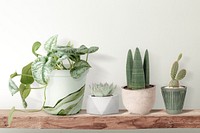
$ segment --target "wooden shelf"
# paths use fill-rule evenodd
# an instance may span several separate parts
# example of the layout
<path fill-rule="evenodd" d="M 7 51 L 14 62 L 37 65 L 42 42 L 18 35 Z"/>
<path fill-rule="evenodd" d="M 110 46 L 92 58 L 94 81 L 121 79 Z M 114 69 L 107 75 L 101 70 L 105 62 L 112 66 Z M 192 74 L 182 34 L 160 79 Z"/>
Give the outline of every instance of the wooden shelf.
<path fill-rule="evenodd" d="M 79 114 L 68 116 L 56 116 L 47 114 L 43 112 L 28 113 L 20 112 L 15 111 L 12 124 L 10 128 L 15 128 L 50 129 L 54 128 L 57 129 L 129 129 L 164 128 L 200 128 L 200 110 L 185 110 L 182 114 L 176 115 L 168 115 L 165 111 L 161 110 L 152 110 L 150 114 L 146 115 L 139 115 L 127 114 L 129 113 L 121 110 L 119 114 L 109 115 L 102 115 L 104 116 L 86 114 L 84 110 Z M 0 110 L 0 128 L 7 128 L 7 118 L 9 110 Z"/>

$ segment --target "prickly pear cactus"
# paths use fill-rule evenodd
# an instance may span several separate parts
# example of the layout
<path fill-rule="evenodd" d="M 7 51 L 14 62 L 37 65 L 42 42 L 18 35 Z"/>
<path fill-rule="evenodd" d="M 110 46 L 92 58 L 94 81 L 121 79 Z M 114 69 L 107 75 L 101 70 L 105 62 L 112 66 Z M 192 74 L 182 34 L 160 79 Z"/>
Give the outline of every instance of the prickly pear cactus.
<path fill-rule="evenodd" d="M 169 87 L 179 87 L 180 86 L 179 81 L 183 79 L 186 75 L 186 71 L 187 70 L 183 69 L 178 72 L 179 66 L 179 62 L 182 57 L 182 54 L 179 54 L 178 58 L 173 64 L 171 70 L 171 78 L 172 78 L 170 82 L 169 83 Z"/>

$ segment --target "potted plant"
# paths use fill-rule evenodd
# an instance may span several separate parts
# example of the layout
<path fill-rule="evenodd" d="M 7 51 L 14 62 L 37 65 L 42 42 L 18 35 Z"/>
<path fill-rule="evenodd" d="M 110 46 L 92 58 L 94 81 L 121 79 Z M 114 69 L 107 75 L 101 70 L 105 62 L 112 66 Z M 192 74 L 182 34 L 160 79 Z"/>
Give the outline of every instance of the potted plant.
<path fill-rule="evenodd" d="M 48 39 L 44 45 L 44 49 L 46 50 L 46 55 L 41 55 L 35 52 L 40 48 L 41 44 L 40 42 L 35 42 L 32 47 L 32 51 L 36 58 L 36 59 L 24 67 L 23 67 L 21 75 L 16 72 L 10 75 L 9 88 L 13 96 L 16 92 L 20 92 L 20 93 L 24 107 L 26 109 L 27 105 L 26 99 L 30 93 L 32 89 L 37 89 L 44 88 L 44 103 L 42 109 L 48 113 L 58 115 L 68 115 L 75 114 L 79 112 L 81 108 L 85 85 L 86 77 L 88 71 L 91 66 L 89 65 L 88 60 L 88 55 L 97 51 L 99 47 L 92 47 L 88 48 L 83 45 L 78 48 L 74 48 L 70 42 L 66 45 L 57 45 L 57 34 Z M 17 76 L 21 76 L 20 83 L 19 87 L 12 79 Z M 39 87 L 35 88 L 33 87 L 35 82 L 39 84 Z M 81 56 L 85 55 L 85 59 Z"/>
<path fill-rule="evenodd" d="M 179 66 L 179 62 L 182 57 L 182 54 L 179 54 L 178 58 L 173 64 L 171 68 L 171 81 L 170 81 L 168 86 L 165 86 L 161 87 L 162 94 L 164 101 L 166 109 L 166 112 L 170 114 L 177 114 L 181 113 L 183 108 L 184 102 L 185 97 L 187 88 L 186 86 L 181 86 L 179 82 L 181 80 L 186 76 L 186 71 L 187 70 L 183 69 L 178 72 Z"/>
<path fill-rule="evenodd" d="M 93 114 L 102 115 L 118 113 L 119 111 L 119 99 L 118 95 L 114 94 L 113 93 L 117 86 L 112 85 L 114 84 L 109 85 L 108 83 L 103 84 L 102 83 L 98 84 L 94 84 L 91 86 L 90 87 L 91 91 L 91 95 L 88 96 L 87 103 L 87 113 L 89 114 Z"/>
<path fill-rule="evenodd" d="M 134 58 L 133 60 L 132 51 L 130 50 L 128 51 L 126 67 L 127 86 L 123 87 L 122 90 L 122 100 L 125 107 L 128 111 L 129 113 L 140 114 L 147 114 L 152 108 L 154 104 L 155 100 L 155 85 L 153 85 L 149 84 L 149 76 L 150 78 L 149 71 L 149 57 L 148 50 L 145 51 L 144 62 L 142 65 L 142 60 L 139 48 L 136 48 L 134 56 Z"/>

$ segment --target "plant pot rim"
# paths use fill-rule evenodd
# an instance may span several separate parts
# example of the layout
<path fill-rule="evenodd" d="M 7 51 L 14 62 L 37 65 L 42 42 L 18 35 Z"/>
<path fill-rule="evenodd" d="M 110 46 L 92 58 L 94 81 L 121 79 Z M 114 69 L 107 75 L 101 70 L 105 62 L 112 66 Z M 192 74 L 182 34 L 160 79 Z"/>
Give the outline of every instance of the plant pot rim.
<path fill-rule="evenodd" d="M 183 90 L 187 89 L 187 86 L 173 87 L 166 86 L 162 86 L 161 89 L 170 90 Z"/>
<path fill-rule="evenodd" d="M 88 95 L 89 97 L 94 98 L 106 98 L 117 97 L 118 95 L 119 94 L 114 94 L 110 96 L 101 97 L 97 97 L 90 95 Z"/>
<path fill-rule="evenodd" d="M 70 70 L 55 70 L 57 69 L 53 70 L 52 71 L 49 75 L 49 77 L 71 77 Z M 88 73 L 89 70 L 85 71 L 85 74 L 84 72 L 82 76 Z"/>
<path fill-rule="evenodd" d="M 156 87 L 156 85 L 150 84 L 150 87 L 148 88 L 136 89 L 128 89 L 127 86 L 122 86 L 121 88 L 125 90 L 136 91 L 146 90 L 151 89 Z"/>

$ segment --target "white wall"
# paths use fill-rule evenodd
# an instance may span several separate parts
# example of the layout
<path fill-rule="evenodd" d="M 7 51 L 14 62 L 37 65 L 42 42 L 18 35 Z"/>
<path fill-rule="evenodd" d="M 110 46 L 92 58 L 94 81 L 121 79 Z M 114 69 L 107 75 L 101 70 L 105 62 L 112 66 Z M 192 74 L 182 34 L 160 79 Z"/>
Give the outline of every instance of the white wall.
<path fill-rule="evenodd" d="M 21 108 L 21 100 L 19 95 L 12 97 L 8 89 L 8 79 L 10 74 L 16 70 L 20 72 L 22 66 L 35 59 L 31 52 L 31 46 L 36 41 L 40 41 L 43 43 L 51 36 L 55 34 L 59 34 L 59 42 L 70 40 L 77 46 L 84 44 L 89 46 L 94 45 L 99 46 L 100 50 L 95 54 L 90 56 L 90 62 L 93 67 L 90 71 L 87 80 L 88 85 L 95 82 L 105 82 L 114 83 L 118 85 L 120 92 L 120 87 L 126 85 L 125 72 L 126 55 L 129 48 L 133 50 L 138 46 L 143 54 L 145 49 L 149 49 L 151 62 L 151 83 L 157 84 L 157 100 L 154 108 L 164 108 L 162 97 L 160 91 L 160 87 L 167 84 L 170 78 L 169 73 L 172 62 L 176 59 L 178 54 L 181 52 L 183 53 L 183 58 L 180 65 L 188 70 L 188 75 L 181 83 L 189 87 L 186 99 L 185 108 L 200 108 L 200 101 L 199 97 L 200 91 L 198 85 L 200 78 L 200 63 L 198 58 L 200 54 L 200 2 L 199 0 L 16 0 L 0 0 L 0 29 L 1 47 L 0 58 L 1 56 L 0 71 L 1 75 L 0 78 L 0 109 L 15 107 Z M 41 105 L 42 91 L 38 92 L 32 92 L 31 96 L 28 100 L 30 108 L 39 108 Z"/>

